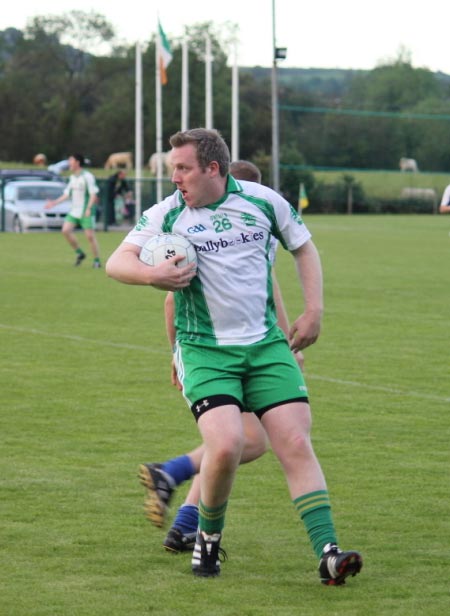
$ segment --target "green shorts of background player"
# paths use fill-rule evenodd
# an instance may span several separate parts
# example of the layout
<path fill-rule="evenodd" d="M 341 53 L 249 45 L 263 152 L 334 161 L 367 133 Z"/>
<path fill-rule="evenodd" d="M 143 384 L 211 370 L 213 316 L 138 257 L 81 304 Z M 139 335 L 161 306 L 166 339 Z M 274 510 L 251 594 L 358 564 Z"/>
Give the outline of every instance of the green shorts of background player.
<path fill-rule="evenodd" d="M 81 218 L 74 217 L 70 213 L 65 216 L 65 222 L 69 222 L 74 225 L 80 227 L 84 230 L 90 229 L 95 231 L 95 211 L 89 216 L 85 216 Z"/>

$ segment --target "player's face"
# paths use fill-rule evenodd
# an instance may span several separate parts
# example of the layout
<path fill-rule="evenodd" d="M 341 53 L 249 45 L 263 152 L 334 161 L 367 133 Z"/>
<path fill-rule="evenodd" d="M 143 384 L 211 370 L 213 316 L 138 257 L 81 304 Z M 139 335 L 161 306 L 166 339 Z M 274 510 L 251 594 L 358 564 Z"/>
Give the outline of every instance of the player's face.
<path fill-rule="evenodd" d="M 217 195 L 217 174 L 216 165 L 213 163 L 203 171 L 198 163 L 195 145 L 187 144 L 171 150 L 171 160 L 173 167 L 172 182 L 176 184 L 182 195 L 184 200 L 188 206 L 193 208 L 200 207 L 214 203 L 221 195 Z"/>
<path fill-rule="evenodd" d="M 80 165 L 78 160 L 75 158 L 71 156 L 70 156 L 68 160 L 69 166 L 70 171 L 75 172 L 79 170 L 80 169 Z"/>

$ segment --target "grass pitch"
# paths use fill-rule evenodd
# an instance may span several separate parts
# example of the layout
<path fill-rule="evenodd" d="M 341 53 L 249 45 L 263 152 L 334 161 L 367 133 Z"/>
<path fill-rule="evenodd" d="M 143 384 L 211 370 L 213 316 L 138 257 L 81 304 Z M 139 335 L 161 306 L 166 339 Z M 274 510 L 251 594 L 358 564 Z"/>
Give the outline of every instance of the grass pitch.
<path fill-rule="evenodd" d="M 218 579 L 197 579 L 192 576 L 189 556 L 165 554 L 161 545 L 165 533 L 147 523 L 142 512 L 143 491 L 137 480 L 137 465 L 143 461 L 159 461 L 189 450 L 199 443 L 195 424 L 179 393 L 169 383 L 170 356 L 163 323 L 163 291 L 120 285 L 86 263 L 74 269 L 72 253 L 59 234 L 0 235 L 0 346 L 1 350 L 0 547 L 2 570 L 0 578 L 0 615 L 5 616 L 99 616 L 148 615 L 248 616 L 401 615 L 446 613 L 448 602 L 449 556 L 448 480 L 450 427 L 449 330 L 447 318 L 450 301 L 450 219 L 428 216 L 310 217 L 305 213 L 324 267 L 326 308 L 322 337 L 306 354 L 306 373 L 314 416 L 313 439 L 328 481 L 341 547 L 361 550 L 365 561 L 362 573 L 339 588 L 322 587 L 317 576 L 317 562 L 290 500 L 279 465 L 271 453 L 240 469 L 229 505 L 223 544 L 229 556 Z M 279 250 L 277 274 L 291 319 L 302 309 L 291 256 Z M 98 234 L 103 256 L 109 255 L 123 238 L 119 232 Z M 182 502 L 187 487 L 181 487 L 175 496 L 174 509 Z"/>

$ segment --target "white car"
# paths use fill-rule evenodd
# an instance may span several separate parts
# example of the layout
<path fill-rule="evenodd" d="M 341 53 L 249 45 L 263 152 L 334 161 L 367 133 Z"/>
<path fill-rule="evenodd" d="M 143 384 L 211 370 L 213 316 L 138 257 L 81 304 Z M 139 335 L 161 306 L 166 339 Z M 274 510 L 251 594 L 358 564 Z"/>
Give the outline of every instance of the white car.
<path fill-rule="evenodd" d="M 63 181 L 35 180 L 23 180 L 13 180 L 5 182 L 3 189 L 4 202 L 2 203 L 0 195 L 0 216 L 4 216 L 4 223 L 5 231 L 23 232 L 28 230 L 37 229 L 44 230 L 61 229 L 66 215 L 70 209 L 70 199 L 50 209 L 45 209 L 46 201 L 55 199 L 61 195 L 66 185 Z M 4 212 L 1 211 L 4 206 Z"/>

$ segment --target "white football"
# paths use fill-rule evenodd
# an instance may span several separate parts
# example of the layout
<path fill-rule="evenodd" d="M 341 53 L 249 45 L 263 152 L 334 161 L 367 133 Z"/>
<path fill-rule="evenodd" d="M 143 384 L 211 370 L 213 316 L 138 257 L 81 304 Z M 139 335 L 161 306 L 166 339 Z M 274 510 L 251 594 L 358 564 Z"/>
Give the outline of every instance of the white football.
<path fill-rule="evenodd" d="M 154 235 L 145 243 L 141 250 L 139 257 L 141 261 L 151 266 L 155 266 L 176 255 L 181 255 L 185 258 L 177 262 L 177 266 L 183 267 L 191 263 L 197 264 L 197 255 L 194 245 L 184 237 L 177 234 L 167 233 Z"/>

